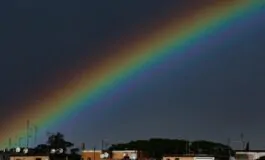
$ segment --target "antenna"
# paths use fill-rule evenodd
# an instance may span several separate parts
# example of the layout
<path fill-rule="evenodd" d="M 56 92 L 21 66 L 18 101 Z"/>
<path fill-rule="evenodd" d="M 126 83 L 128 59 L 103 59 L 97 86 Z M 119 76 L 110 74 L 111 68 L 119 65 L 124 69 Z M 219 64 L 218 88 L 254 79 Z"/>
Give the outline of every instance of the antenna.
<path fill-rule="evenodd" d="M 15 146 L 19 145 L 18 144 L 18 136 L 16 134 L 15 139 L 14 147 Z"/>
<path fill-rule="evenodd" d="M 11 149 L 12 145 L 12 139 L 10 137 L 8 141 L 9 149 Z"/>
<path fill-rule="evenodd" d="M 26 141 L 27 144 L 26 145 L 27 149 L 29 146 L 29 131 L 30 127 L 29 129 L 30 125 L 30 121 L 28 120 L 27 120 L 26 127 L 26 135 L 27 133 L 26 138 L 27 143 Z"/>
<path fill-rule="evenodd" d="M 19 137 L 19 143 L 18 141 L 19 144 L 17 145 L 21 146 L 22 144 L 21 143 L 23 139 L 23 137 Z"/>
<path fill-rule="evenodd" d="M 231 143 L 231 139 L 229 137 L 227 140 L 227 144 L 230 148 Z"/>
<path fill-rule="evenodd" d="M 240 135 L 240 140 L 242 144 L 242 149 L 244 149 L 245 145 L 244 138 L 244 134 L 242 132 Z"/>
<path fill-rule="evenodd" d="M 34 127 L 34 145 L 38 144 L 37 143 L 37 135 L 38 129 L 36 125 Z"/>
<path fill-rule="evenodd" d="M 102 138 L 101 145 L 101 149 L 104 150 L 104 140 Z"/>
<path fill-rule="evenodd" d="M 244 134 L 242 133 L 241 132 L 240 137 L 240 138 L 242 142 L 244 138 Z"/>

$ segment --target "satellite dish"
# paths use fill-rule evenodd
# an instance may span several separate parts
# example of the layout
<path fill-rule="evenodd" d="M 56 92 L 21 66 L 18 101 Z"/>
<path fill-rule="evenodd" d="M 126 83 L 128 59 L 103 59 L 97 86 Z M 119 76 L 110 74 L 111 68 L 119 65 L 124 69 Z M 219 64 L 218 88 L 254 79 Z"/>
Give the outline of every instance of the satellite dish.
<path fill-rule="evenodd" d="M 100 158 L 102 159 L 106 157 L 105 156 L 104 154 L 100 154 Z"/>
<path fill-rule="evenodd" d="M 137 159 L 137 154 L 135 153 L 131 153 L 130 155 L 130 159 L 134 159 L 133 160 Z"/>
<path fill-rule="evenodd" d="M 28 148 L 24 148 L 23 151 L 25 154 L 28 153 Z"/>
<path fill-rule="evenodd" d="M 21 148 L 19 147 L 17 147 L 15 151 L 17 152 L 17 153 L 21 151 Z"/>
<path fill-rule="evenodd" d="M 58 153 L 62 154 L 64 151 L 61 147 L 59 150 L 58 148 Z"/>
<path fill-rule="evenodd" d="M 56 151 L 55 149 L 51 149 L 50 153 L 54 154 Z"/>
<path fill-rule="evenodd" d="M 105 158 L 108 158 L 109 157 L 109 153 L 105 152 L 104 155 Z"/>

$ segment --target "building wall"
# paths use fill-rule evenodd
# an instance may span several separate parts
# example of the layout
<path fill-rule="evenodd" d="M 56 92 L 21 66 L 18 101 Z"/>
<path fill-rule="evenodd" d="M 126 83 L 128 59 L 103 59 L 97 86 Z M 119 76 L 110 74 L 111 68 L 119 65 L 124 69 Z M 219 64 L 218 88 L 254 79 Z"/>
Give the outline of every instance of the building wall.
<path fill-rule="evenodd" d="M 112 159 L 119 159 L 117 160 L 123 159 L 124 155 L 124 152 L 114 152 L 116 151 L 112 152 Z"/>
<path fill-rule="evenodd" d="M 89 150 L 85 150 L 84 152 L 83 150 L 81 157 L 82 155 L 82 160 L 101 160 L 100 156 L 101 152 L 101 149 L 100 151 L 96 150 L 97 151 Z"/>
<path fill-rule="evenodd" d="M 161 159 L 163 160 L 213 160 L 216 158 L 212 157 L 206 157 L 202 156 L 204 157 L 198 156 L 166 156 Z"/>
<path fill-rule="evenodd" d="M 141 159 L 145 158 L 145 154 L 144 156 L 143 152 L 139 152 L 132 150 L 126 150 L 124 151 L 113 151 L 112 154 L 112 158 L 108 158 L 111 159 L 116 160 L 120 160 L 124 158 L 124 153 L 130 155 L 132 153 L 137 153 L 139 159 L 140 157 Z M 103 152 L 100 150 L 95 150 L 97 151 L 90 150 L 86 150 L 82 152 L 82 160 L 101 160 L 100 155 Z"/>
<path fill-rule="evenodd" d="M 123 159 L 124 158 L 124 154 L 130 155 L 132 153 L 136 153 L 137 155 L 137 151 L 131 150 L 127 150 L 125 151 L 113 151 L 112 154 L 112 159 L 118 159 L 116 160 Z M 139 154 L 138 157 L 140 156 Z"/>
<path fill-rule="evenodd" d="M 265 156 L 265 152 L 236 152 L 236 159 L 241 160 L 246 160 L 244 159 L 251 160 L 255 160 L 263 156 Z M 243 158 L 243 157 L 247 157 L 248 158 Z"/>
<path fill-rule="evenodd" d="M 49 160 L 49 157 L 47 156 L 12 156 L 11 155 L 10 160 Z"/>

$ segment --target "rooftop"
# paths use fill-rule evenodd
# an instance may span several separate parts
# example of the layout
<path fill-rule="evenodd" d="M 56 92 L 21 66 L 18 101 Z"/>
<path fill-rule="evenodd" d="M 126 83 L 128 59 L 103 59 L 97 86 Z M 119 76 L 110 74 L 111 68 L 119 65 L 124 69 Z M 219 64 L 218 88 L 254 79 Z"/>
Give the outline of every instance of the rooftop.
<path fill-rule="evenodd" d="M 248 151 L 244 150 L 235 150 L 235 152 L 243 152 L 247 153 L 252 152 L 265 152 L 264 148 L 263 150 L 257 150 L 259 149 L 255 150 L 246 150 Z"/>
<path fill-rule="evenodd" d="M 168 155 L 163 156 L 166 157 L 215 157 L 213 155 L 199 154 L 183 154 L 185 155 L 181 154 L 170 154 Z"/>

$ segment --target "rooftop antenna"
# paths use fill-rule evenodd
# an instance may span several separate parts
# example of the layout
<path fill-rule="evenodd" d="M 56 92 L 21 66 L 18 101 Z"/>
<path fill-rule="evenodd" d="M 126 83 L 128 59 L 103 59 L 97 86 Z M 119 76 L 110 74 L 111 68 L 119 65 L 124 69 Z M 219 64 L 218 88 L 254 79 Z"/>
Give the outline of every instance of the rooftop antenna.
<path fill-rule="evenodd" d="M 19 145 L 18 144 L 18 136 L 16 134 L 15 139 L 14 147 L 15 146 Z"/>
<path fill-rule="evenodd" d="M 240 140 L 242 144 L 242 150 L 244 150 L 245 146 L 244 138 L 244 134 L 242 132 L 240 135 Z"/>
<path fill-rule="evenodd" d="M 11 149 L 12 145 L 12 140 L 13 139 L 9 138 L 8 143 L 9 149 Z"/>
<path fill-rule="evenodd" d="M 37 135 L 38 129 L 36 125 L 34 127 L 34 145 L 37 145 Z"/>
<path fill-rule="evenodd" d="M 26 146 L 28 149 L 29 145 L 29 134 L 30 126 L 30 122 L 31 121 L 27 120 L 26 127 Z"/>
<path fill-rule="evenodd" d="M 229 156 L 231 156 L 231 149 L 230 151 L 231 145 L 231 139 L 229 137 L 227 140 L 227 146 L 229 147 L 228 150 Z"/>
<path fill-rule="evenodd" d="M 22 144 L 23 137 L 19 137 L 18 144 L 20 147 Z"/>
<path fill-rule="evenodd" d="M 229 137 L 227 140 L 227 144 L 230 148 L 231 143 L 231 139 Z"/>

